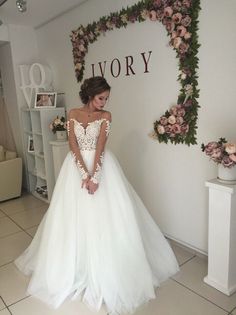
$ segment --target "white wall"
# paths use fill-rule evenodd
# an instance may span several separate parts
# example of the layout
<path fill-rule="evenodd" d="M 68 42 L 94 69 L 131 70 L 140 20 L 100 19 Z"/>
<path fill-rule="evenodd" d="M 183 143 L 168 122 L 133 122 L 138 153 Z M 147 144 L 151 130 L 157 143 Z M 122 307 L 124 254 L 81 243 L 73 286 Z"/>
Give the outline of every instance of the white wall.
<path fill-rule="evenodd" d="M 199 52 L 200 66 L 199 72 L 200 104 L 198 127 L 198 145 L 189 147 L 182 145 L 160 144 L 147 137 L 153 122 L 170 106 L 176 102 L 178 93 L 177 72 L 177 61 L 173 50 L 167 45 L 168 41 L 164 28 L 160 24 L 149 22 L 137 23 L 127 28 L 110 32 L 89 47 L 89 52 L 86 58 L 86 66 L 96 61 L 111 60 L 116 57 L 122 58 L 131 53 L 137 60 L 138 74 L 134 77 L 121 76 L 115 80 L 109 73 L 106 77 L 112 86 L 112 95 L 107 108 L 113 112 L 113 128 L 109 143 L 110 148 L 115 152 L 128 178 L 142 198 L 148 209 L 164 233 L 170 237 L 203 252 L 207 252 L 208 201 L 207 190 L 204 185 L 206 180 L 216 177 L 216 166 L 201 152 L 200 144 L 224 136 L 230 139 L 236 138 L 235 124 L 236 110 L 235 102 L 236 98 L 235 80 L 236 68 L 235 56 L 236 44 L 236 23 L 234 18 L 236 13 L 236 2 L 229 0 L 201 0 L 201 7 L 199 31 L 201 47 Z M 78 94 L 80 85 L 76 83 L 73 67 L 72 48 L 69 35 L 71 30 L 75 29 L 81 24 L 85 25 L 109 13 L 135 3 L 134 0 L 122 0 L 118 1 L 100 0 L 98 6 L 96 0 L 90 0 L 72 11 L 65 14 L 57 19 L 37 30 L 37 37 L 39 50 L 40 62 L 49 64 L 54 72 L 56 90 L 66 92 L 66 105 L 68 109 L 79 106 Z M 153 50 L 149 74 L 142 74 L 142 62 L 138 58 L 139 52 Z M 90 68 L 86 68 L 86 76 L 91 75 Z"/>

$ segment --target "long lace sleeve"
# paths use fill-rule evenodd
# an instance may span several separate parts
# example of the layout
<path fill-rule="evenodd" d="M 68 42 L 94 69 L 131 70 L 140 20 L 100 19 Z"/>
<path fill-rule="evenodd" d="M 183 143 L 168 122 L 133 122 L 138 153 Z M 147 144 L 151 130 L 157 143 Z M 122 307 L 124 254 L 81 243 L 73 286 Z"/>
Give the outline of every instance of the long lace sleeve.
<path fill-rule="evenodd" d="M 111 118 L 111 114 L 108 112 L 106 112 L 106 118 L 104 114 L 104 116 L 103 120 L 101 124 L 100 133 L 97 142 L 96 151 L 95 155 L 93 171 L 91 177 L 91 181 L 96 184 L 98 184 L 101 176 L 102 166 L 103 162 L 105 145 L 110 131 Z"/>
<path fill-rule="evenodd" d="M 85 164 L 82 157 L 79 147 L 74 130 L 75 119 L 74 119 L 70 116 L 72 116 L 69 112 L 69 118 L 67 123 L 68 139 L 69 143 L 69 147 L 74 157 L 75 162 L 78 168 L 81 175 L 82 179 L 86 179 L 89 175 L 89 173 Z"/>

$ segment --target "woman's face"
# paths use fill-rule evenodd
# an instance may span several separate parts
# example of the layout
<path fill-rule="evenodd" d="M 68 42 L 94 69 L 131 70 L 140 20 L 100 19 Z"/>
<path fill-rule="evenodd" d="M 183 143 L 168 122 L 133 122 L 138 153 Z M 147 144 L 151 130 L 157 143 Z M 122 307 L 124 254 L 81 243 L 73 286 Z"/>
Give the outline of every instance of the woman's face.
<path fill-rule="evenodd" d="M 106 103 L 109 97 L 110 91 L 105 91 L 101 93 L 94 96 L 94 97 L 91 101 L 91 105 L 95 107 L 96 109 L 101 110 L 102 110 Z"/>

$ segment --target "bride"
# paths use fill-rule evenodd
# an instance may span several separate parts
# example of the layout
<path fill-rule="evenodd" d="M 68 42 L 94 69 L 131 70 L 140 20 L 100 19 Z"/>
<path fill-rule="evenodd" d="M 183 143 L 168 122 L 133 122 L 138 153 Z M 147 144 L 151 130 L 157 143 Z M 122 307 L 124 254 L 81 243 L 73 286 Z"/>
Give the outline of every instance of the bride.
<path fill-rule="evenodd" d="M 70 110 L 68 117 L 68 134 L 70 151 L 66 157 L 60 172 L 49 208 L 40 224 L 36 234 L 30 245 L 15 262 L 18 268 L 26 275 L 32 275 L 27 292 L 55 308 L 59 307 L 66 298 L 79 298 L 93 310 L 98 311 L 104 302 L 110 314 L 132 313 L 142 304 L 155 298 L 155 288 L 179 270 L 177 261 L 169 244 L 152 218 L 139 197 L 126 178 L 116 158 L 105 146 L 109 134 L 111 122 L 111 113 L 103 109 L 110 94 L 110 87 L 103 77 L 94 77 L 84 81 L 81 87 L 80 96 L 84 106 Z"/>

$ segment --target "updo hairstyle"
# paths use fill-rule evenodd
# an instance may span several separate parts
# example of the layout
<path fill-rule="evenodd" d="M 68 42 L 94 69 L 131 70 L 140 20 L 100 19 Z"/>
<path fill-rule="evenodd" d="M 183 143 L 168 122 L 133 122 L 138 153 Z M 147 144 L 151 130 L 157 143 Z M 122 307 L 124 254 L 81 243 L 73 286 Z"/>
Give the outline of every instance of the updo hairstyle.
<path fill-rule="evenodd" d="M 100 76 L 96 76 L 84 80 L 83 85 L 82 83 L 81 88 L 79 94 L 79 95 L 83 104 L 87 104 L 91 98 L 92 100 L 96 94 L 97 95 L 106 91 L 110 91 L 111 88 L 107 82 L 106 79 Z"/>

